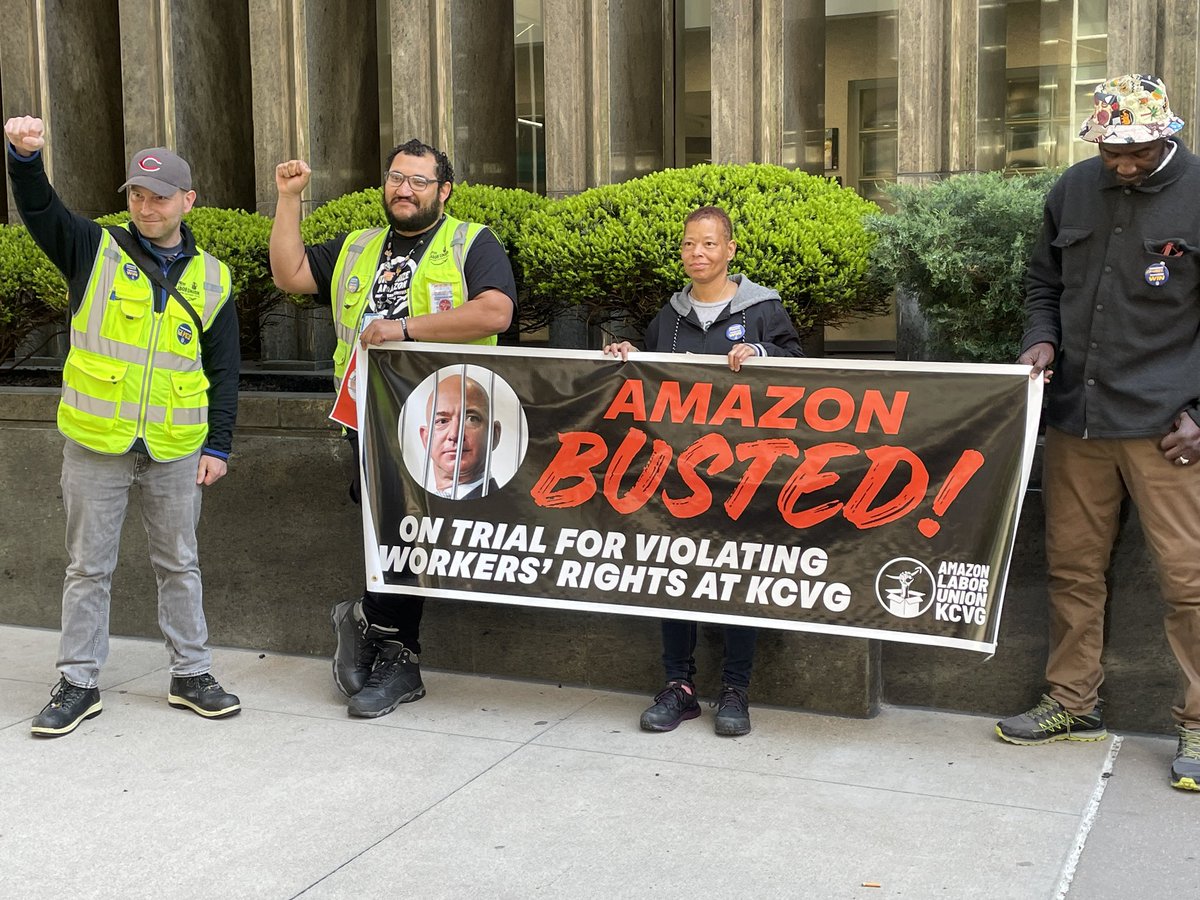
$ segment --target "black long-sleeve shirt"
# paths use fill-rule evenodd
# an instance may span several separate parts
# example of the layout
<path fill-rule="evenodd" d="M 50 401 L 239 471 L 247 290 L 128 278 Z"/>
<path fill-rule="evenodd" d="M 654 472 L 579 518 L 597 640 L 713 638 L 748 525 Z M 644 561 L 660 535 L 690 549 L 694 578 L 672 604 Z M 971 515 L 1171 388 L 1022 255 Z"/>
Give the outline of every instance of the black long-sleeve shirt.
<path fill-rule="evenodd" d="M 9 144 L 8 167 L 15 204 L 31 236 L 67 280 L 71 313 L 77 312 L 83 301 L 101 240 L 102 228 L 94 221 L 71 212 L 63 203 L 48 181 L 40 152 L 28 158 L 18 156 Z M 236 419 L 240 370 L 240 341 L 235 298 L 231 295 L 208 328 L 200 336 L 201 364 L 210 383 L 208 394 L 208 432 L 202 453 L 226 460 L 231 450 L 233 430 Z M 166 281 L 175 284 L 191 258 L 198 254 L 193 234 L 185 223 L 181 228 L 183 239 L 182 251 L 165 272 Z M 156 311 L 165 309 L 167 293 L 161 290 L 156 298 Z M 130 231 L 150 251 L 150 246 L 131 223 Z"/>

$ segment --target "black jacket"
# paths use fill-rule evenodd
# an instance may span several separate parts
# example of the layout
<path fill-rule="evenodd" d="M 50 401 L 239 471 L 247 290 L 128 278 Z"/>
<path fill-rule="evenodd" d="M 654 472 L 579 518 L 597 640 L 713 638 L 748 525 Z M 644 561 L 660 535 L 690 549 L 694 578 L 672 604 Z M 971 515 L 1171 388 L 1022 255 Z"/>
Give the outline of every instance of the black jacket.
<path fill-rule="evenodd" d="M 702 327 L 693 308 L 689 286 L 674 295 L 647 327 L 644 338 L 644 349 L 653 352 L 672 352 L 726 354 L 737 343 L 755 344 L 759 356 L 800 357 L 804 355 L 795 328 L 776 291 L 758 285 L 743 275 L 733 275 L 732 279 L 739 287 L 726 308 L 707 329 Z"/>
<path fill-rule="evenodd" d="M 1045 206 L 1042 232 L 1031 257 L 1026 280 L 1026 329 L 1021 348 L 1045 341 L 1055 345 L 1054 376 L 1047 388 L 1046 423 L 1071 435 L 1093 438 L 1127 438 L 1160 435 L 1171 429 L 1174 418 L 1184 409 L 1200 424 L 1197 401 L 1200 396 L 1200 159 L 1174 137 L 1177 147 L 1168 165 L 1136 187 L 1123 187 L 1096 157 L 1071 166 L 1050 191 Z"/>

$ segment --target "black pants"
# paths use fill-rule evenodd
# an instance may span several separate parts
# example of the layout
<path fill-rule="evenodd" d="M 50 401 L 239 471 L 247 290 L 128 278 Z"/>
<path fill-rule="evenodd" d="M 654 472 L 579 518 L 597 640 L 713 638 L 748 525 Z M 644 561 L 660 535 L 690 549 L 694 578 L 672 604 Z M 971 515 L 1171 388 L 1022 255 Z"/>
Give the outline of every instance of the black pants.
<path fill-rule="evenodd" d="M 663 661 L 667 680 L 693 680 L 696 671 L 694 653 L 697 640 L 697 623 L 693 621 L 666 619 L 662 621 Z M 753 627 L 736 626 L 724 626 L 724 652 L 722 672 L 722 684 L 746 690 L 749 686 L 758 631 Z"/>
<path fill-rule="evenodd" d="M 420 624 L 423 612 L 424 598 L 405 595 L 387 594 L 371 592 L 364 587 L 363 598 L 363 612 L 368 624 L 398 629 L 396 638 L 414 654 L 420 655 L 421 651 L 419 636 Z M 357 504 L 361 505 L 361 489 L 359 468 L 357 463 L 359 452 L 358 432 L 347 428 L 346 435 L 351 447 L 355 462 L 352 479 L 349 488 L 350 498 Z"/>

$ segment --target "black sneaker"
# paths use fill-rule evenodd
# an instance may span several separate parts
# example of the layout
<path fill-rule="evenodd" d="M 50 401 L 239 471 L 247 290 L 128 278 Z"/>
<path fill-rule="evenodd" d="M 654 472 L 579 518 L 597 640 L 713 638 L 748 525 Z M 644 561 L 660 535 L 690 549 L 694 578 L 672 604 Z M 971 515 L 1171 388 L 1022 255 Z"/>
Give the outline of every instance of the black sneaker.
<path fill-rule="evenodd" d="M 664 732 L 673 730 L 683 721 L 693 719 L 701 715 L 701 708 L 695 696 L 694 686 L 688 681 L 672 679 L 654 699 L 655 703 L 643 712 L 640 719 L 640 727 L 645 731 Z"/>
<path fill-rule="evenodd" d="M 1190 729 L 1178 726 L 1179 739 L 1176 756 L 1173 763 L 1171 773 L 1171 786 L 1184 790 L 1200 791 L 1200 730 Z"/>
<path fill-rule="evenodd" d="M 83 721 L 97 716 L 103 711 L 98 688 L 82 688 L 70 683 L 63 677 L 53 690 L 51 700 L 32 721 L 31 728 L 33 735 L 41 737 L 56 737 L 69 734 Z"/>
<path fill-rule="evenodd" d="M 378 646 L 368 635 L 368 624 L 362 612 L 362 599 L 339 603 L 332 608 L 331 617 L 336 639 L 336 647 L 333 659 L 333 675 L 336 686 L 346 697 L 352 697 L 361 690 L 373 668 L 378 654 Z"/>
<path fill-rule="evenodd" d="M 717 709 L 714 725 L 715 734 L 727 736 L 738 736 L 748 734 L 751 730 L 747 692 L 742 689 L 726 685 L 722 690 L 716 705 Z"/>
<path fill-rule="evenodd" d="M 421 679 L 418 657 L 399 641 L 376 641 L 378 648 L 378 662 L 361 689 L 349 699 L 348 711 L 351 716 L 372 718 L 386 715 L 403 703 L 416 701 L 424 697 L 426 692 Z"/>
<path fill-rule="evenodd" d="M 1103 741 L 1108 734 L 1102 718 L 1103 702 L 1098 702 L 1091 714 L 1077 715 L 1067 712 L 1062 705 L 1044 694 L 1041 701 L 1027 712 L 1001 720 L 995 725 L 995 732 L 1001 739 L 1013 744 L 1028 745 L 1039 745 L 1062 740 L 1077 741 Z"/>
<path fill-rule="evenodd" d="M 233 715 L 241 711 L 240 702 L 237 696 L 225 691 L 209 672 L 200 675 L 181 677 L 175 676 L 171 678 L 168 700 L 169 705 L 178 708 L 187 708 L 206 718 L 220 718 Z"/>

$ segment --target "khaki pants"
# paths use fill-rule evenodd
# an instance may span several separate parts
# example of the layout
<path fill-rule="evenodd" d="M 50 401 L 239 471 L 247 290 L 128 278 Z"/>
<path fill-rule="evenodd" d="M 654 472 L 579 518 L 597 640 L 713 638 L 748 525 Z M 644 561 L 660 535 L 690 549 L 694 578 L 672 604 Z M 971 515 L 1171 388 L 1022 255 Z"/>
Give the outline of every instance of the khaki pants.
<path fill-rule="evenodd" d="M 1165 629 L 1168 641 L 1184 674 L 1186 688 L 1182 704 L 1172 709 L 1178 724 L 1200 729 L 1200 459 L 1186 467 L 1167 462 L 1158 446 L 1158 438 L 1082 440 L 1047 427 L 1044 458 L 1044 491 L 1050 606 L 1050 651 L 1046 669 L 1050 696 L 1074 714 L 1088 713 L 1094 708 L 1102 681 L 1103 622 L 1107 592 L 1105 577 L 1117 531 L 1120 505 L 1127 492 L 1137 506 L 1146 542 L 1157 565 L 1162 596 L 1166 603 Z"/>

